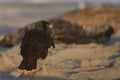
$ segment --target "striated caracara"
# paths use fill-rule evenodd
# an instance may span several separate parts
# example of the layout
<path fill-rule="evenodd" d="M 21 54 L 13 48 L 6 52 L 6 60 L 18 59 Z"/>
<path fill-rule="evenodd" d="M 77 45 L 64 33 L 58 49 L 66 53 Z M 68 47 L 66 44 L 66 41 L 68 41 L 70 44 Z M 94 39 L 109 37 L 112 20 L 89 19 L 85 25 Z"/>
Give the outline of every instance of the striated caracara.
<path fill-rule="evenodd" d="M 48 54 L 48 47 L 49 49 L 52 45 L 53 48 L 55 48 L 55 45 L 49 33 L 49 29 L 53 27 L 52 26 L 49 22 L 45 21 L 39 21 L 39 22 L 35 24 L 35 27 L 37 28 L 29 30 L 25 32 L 22 42 L 20 47 L 21 49 L 20 53 L 23 59 L 21 63 L 18 68 L 18 71 L 26 75 L 27 74 L 28 74 L 36 70 L 37 66 L 37 59 L 41 59 L 41 65 L 45 64 L 44 63 L 44 59 L 45 60 Z"/>

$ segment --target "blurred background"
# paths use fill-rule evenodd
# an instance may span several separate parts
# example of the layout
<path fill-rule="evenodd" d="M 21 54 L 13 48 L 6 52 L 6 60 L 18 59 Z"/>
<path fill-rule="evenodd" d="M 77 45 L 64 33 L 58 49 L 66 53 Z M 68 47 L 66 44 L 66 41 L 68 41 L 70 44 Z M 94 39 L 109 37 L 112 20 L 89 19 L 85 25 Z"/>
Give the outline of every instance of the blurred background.
<path fill-rule="evenodd" d="M 0 0 L 0 80 L 25 80 L 31 80 L 31 78 L 35 80 L 90 80 L 120 80 L 120 0 Z M 57 27 L 53 29 L 53 34 L 55 34 L 54 37 L 58 38 L 58 40 L 63 39 L 63 41 L 66 40 L 66 42 L 72 41 L 73 43 L 72 44 L 68 44 L 55 41 L 56 48 L 54 49 L 50 48 L 49 53 L 45 63 L 46 65 L 45 70 L 37 72 L 34 77 L 27 77 L 24 79 L 24 75 L 23 78 L 20 73 L 16 72 L 16 70 L 22 60 L 22 58 L 20 55 L 20 46 L 18 43 L 22 40 L 22 36 L 27 29 L 19 29 L 24 27 L 29 24 L 33 23 L 37 21 L 50 19 L 56 27 L 57 24 Z M 77 42 L 81 41 L 85 42 L 83 41 L 89 42 L 87 41 L 95 42 L 95 44 L 93 43 L 87 44 L 77 44 Z M 96 44 L 96 41 L 102 41 L 100 42 L 106 41 L 107 43 L 110 38 L 110 40 L 108 44 Z M 115 33 L 112 37 L 111 35 L 111 31 L 112 33 L 115 29 Z M 12 44 L 14 46 L 11 48 L 7 48 L 3 46 L 11 47 Z M 60 27 L 66 27 L 64 28 L 59 29 L 61 28 Z"/>
<path fill-rule="evenodd" d="M 104 4 L 110 4 L 118 6 L 120 5 L 120 0 L 0 0 L 0 35 L 9 33 L 15 30 L 21 28 L 19 27 L 23 27 L 28 24 L 32 22 L 33 22 L 43 19 L 48 19 L 56 17 L 61 15 L 67 12 L 78 8 L 81 9 L 85 9 L 90 7 L 91 6 L 95 5 L 100 6 Z"/>

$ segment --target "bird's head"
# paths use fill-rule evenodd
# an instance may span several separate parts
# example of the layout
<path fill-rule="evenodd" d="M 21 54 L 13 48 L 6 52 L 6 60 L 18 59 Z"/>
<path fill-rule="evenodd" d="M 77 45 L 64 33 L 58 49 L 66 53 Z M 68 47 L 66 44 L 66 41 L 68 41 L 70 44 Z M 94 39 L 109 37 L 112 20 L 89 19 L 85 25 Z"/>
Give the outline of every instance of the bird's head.
<path fill-rule="evenodd" d="M 36 23 L 35 28 L 37 29 L 41 29 L 48 30 L 54 27 L 53 26 L 51 23 L 50 23 L 46 21 L 40 21 Z"/>

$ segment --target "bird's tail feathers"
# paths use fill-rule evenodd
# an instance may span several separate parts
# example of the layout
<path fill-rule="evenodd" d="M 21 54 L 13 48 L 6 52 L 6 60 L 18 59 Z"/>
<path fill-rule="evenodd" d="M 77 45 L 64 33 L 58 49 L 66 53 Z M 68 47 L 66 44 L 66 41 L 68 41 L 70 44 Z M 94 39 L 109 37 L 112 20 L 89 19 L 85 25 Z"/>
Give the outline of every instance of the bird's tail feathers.
<path fill-rule="evenodd" d="M 29 71 L 33 70 L 37 68 L 37 59 L 35 59 L 31 57 L 29 58 L 30 57 L 24 58 L 23 59 L 19 67 L 17 68 L 21 70 L 25 70 Z"/>

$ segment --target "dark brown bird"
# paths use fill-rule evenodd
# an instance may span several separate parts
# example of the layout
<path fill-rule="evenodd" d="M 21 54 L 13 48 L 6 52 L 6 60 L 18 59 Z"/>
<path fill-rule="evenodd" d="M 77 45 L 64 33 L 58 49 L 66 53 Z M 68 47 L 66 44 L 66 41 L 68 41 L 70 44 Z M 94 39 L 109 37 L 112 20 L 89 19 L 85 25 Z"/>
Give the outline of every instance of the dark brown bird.
<path fill-rule="evenodd" d="M 41 61 L 41 65 L 45 64 L 44 63 L 44 59 L 45 60 L 48 54 L 48 47 L 49 49 L 52 45 L 53 48 L 55 48 L 55 45 L 50 35 L 49 34 L 49 29 L 53 27 L 52 26 L 49 22 L 43 21 L 41 21 L 37 23 L 36 22 L 35 27 L 37 28 L 26 31 L 21 44 L 21 48 L 20 46 L 21 50 L 20 53 L 23 58 L 23 59 L 19 67 L 18 66 L 18 71 L 24 74 L 28 74 L 28 73 L 36 70 L 37 66 L 37 59 L 39 59 L 40 57 Z"/>

